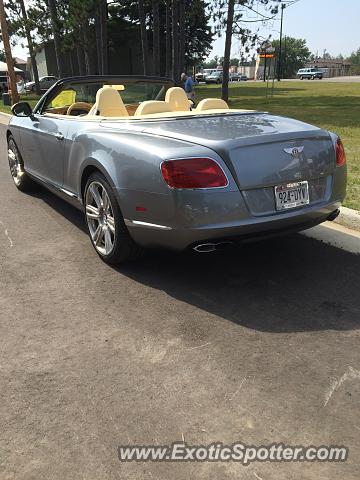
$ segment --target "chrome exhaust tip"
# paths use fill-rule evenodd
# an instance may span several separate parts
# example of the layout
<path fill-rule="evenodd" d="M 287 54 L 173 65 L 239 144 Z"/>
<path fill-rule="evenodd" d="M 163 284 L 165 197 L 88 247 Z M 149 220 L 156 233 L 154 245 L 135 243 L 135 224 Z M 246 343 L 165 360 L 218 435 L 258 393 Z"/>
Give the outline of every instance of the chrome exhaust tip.
<path fill-rule="evenodd" d="M 193 248 L 196 252 L 201 253 L 207 253 L 215 251 L 216 247 L 216 244 L 212 243 L 206 243 L 204 244 L 200 244 L 196 246 Z"/>
<path fill-rule="evenodd" d="M 224 250 L 234 245 L 233 242 L 227 241 L 229 242 L 210 243 L 206 243 L 197 245 L 193 248 L 196 252 L 201 253 L 207 253 L 212 252 L 216 250 Z"/>
<path fill-rule="evenodd" d="M 340 209 L 338 209 L 334 211 L 327 217 L 328 222 L 329 221 L 334 221 L 338 216 L 340 212 Z"/>

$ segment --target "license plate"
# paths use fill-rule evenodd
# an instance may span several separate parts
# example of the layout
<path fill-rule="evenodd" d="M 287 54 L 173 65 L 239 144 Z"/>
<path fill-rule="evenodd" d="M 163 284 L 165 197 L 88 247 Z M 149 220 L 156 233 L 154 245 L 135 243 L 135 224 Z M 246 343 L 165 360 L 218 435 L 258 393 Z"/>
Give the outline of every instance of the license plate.
<path fill-rule="evenodd" d="M 278 185 L 274 187 L 276 205 L 276 209 L 279 210 L 289 209 L 309 204 L 309 196 L 308 181 L 303 181 L 301 182 L 292 183 L 284 185 Z"/>

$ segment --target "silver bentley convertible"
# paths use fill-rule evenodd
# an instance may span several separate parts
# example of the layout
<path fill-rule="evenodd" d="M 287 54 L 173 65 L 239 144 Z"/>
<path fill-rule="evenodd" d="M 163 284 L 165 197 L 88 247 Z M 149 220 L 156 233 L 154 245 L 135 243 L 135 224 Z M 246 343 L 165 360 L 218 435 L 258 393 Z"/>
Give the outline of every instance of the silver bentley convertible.
<path fill-rule="evenodd" d="M 299 231 L 335 218 L 346 191 L 346 159 L 341 139 L 335 134 L 296 120 L 257 111 L 231 109 L 223 100 L 211 98 L 201 100 L 195 109 L 182 90 L 166 78 L 134 76 L 92 76 L 63 79 L 52 86 L 33 109 L 24 101 L 13 106 L 13 114 L 7 131 L 8 155 L 11 174 L 17 188 L 25 192 L 39 182 L 83 211 L 93 247 L 105 262 L 115 264 L 138 256 L 144 247 L 164 247 L 178 250 L 192 248 L 199 252 L 208 252 L 247 240 Z"/>

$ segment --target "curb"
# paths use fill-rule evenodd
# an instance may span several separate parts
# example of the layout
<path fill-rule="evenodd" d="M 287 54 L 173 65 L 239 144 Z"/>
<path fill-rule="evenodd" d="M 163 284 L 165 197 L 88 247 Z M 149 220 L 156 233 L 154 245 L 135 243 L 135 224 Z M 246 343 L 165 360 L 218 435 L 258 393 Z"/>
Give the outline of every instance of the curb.
<path fill-rule="evenodd" d="M 333 222 L 350 229 L 360 231 L 360 212 L 346 207 L 340 207 L 340 213 L 338 217 Z"/>
<path fill-rule="evenodd" d="M 11 115 L 1 112 L 0 113 L 0 124 L 7 125 L 8 125 L 9 121 L 10 121 Z"/>

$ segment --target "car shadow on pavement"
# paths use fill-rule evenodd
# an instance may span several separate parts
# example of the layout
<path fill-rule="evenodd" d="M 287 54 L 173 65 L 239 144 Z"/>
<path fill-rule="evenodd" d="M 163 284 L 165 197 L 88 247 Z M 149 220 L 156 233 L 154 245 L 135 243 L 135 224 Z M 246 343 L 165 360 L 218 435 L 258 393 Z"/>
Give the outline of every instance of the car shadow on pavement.
<path fill-rule="evenodd" d="M 171 297 L 235 323 L 254 330 L 270 332 L 286 332 L 332 330 L 352 330 L 360 328 L 360 255 L 356 255 L 299 234 L 245 244 L 225 251 L 208 253 L 182 252 L 172 252 L 164 250 L 148 250 L 142 259 L 112 268 L 119 273 L 140 283 L 165 292 Z M 87 232 L 82 213 L 46 190 L 31 194 L 39 198 L 86 234 Z M 94 251 L 94 262 L 99 261 Z"/>
<path fill-rule="evenodd" d="M 248 244 L 223 252 L 197 254 L 188 252 L 178 253 L 159 251 L 149 251 L 141 261 L 116 268 L 119 272 L 141 283 L 164 291 L 170 296 L 240 325 L 260 331 L 275 332 L 313 331 L 324 330 L 351 330 L 360 328 L 360 297 L 359 293 L 360 257 L 299 234 Z"/>
<path fill-rule="evenodd" d="M 36 185 L 36 190 L 27 192 L 27 195 L 40 199 L 54 211 L 55 211 L 65 218 L 82 231 L 87 234 L 87 229 L 85 224 L 84 217 L 83 213 L 78 209 L 65 201 L 42 186 L 40 185 Z"/>

